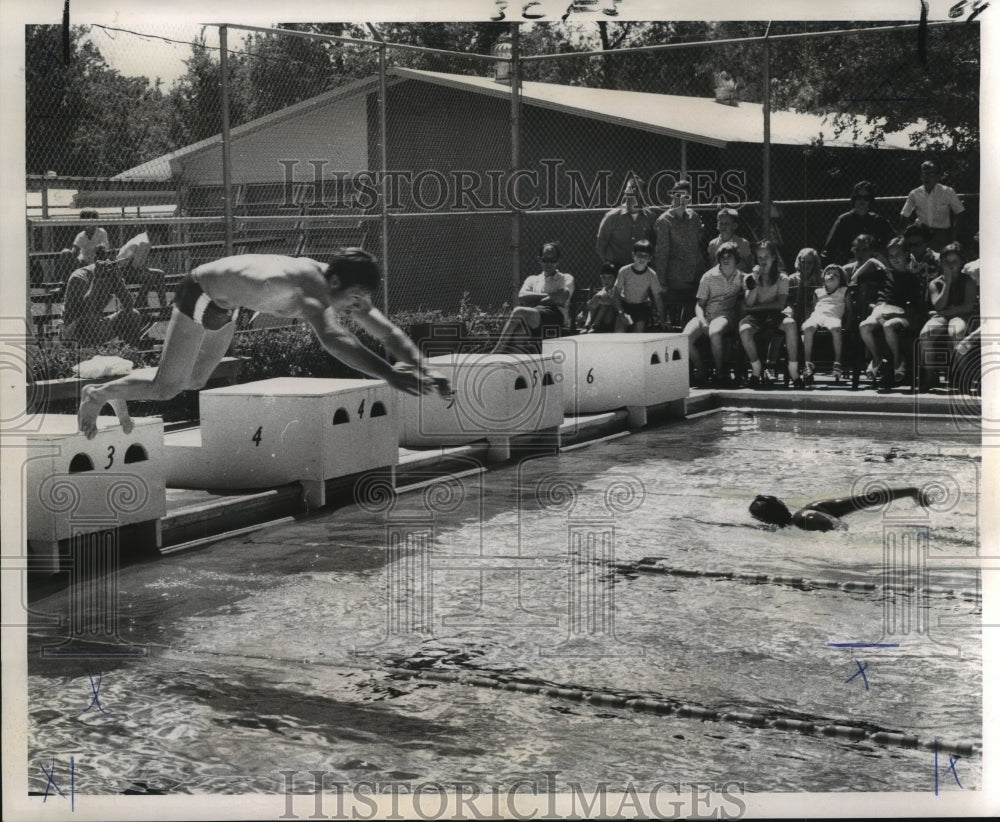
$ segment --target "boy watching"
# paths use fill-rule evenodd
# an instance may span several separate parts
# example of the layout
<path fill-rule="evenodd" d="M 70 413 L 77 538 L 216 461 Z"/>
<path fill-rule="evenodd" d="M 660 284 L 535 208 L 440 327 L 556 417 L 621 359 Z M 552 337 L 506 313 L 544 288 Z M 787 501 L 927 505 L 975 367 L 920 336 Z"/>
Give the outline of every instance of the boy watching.
<path fill-rule="evenodd" d="M 633 246 L 633 263 L 620 269 L 614 288 L 615 293 L 620 301 L 615 331 L 644 332 L 647 325 L 652 322 L 651 301 L 655 304 L 659 318 L 665 318 L 662 286 L 656 273 L 649 265 L 653 251 L 652 244 L 647 240 L 639 240 Z"/>
<path fill-rule="evenodd" d="M 586 318 L 582 324 L 581 333 L 609 333 L 615 331 L 619 308 L 619 303 L 614 288 L 617 277 L 617 270 L 613 263 L 604 263 L 601 268 L 600 275 L 601 289 L 596 292 L 587 303 Z"/>

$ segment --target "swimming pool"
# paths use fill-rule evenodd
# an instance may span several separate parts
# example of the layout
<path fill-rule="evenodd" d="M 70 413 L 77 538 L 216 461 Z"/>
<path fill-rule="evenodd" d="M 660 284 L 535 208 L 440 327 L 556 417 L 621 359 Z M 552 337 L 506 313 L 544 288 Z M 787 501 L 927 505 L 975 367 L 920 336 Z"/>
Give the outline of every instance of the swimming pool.
<path fill-rule="evenodd" d="M 435 482 L 398 496 L 390 509 L 379 498 L 121 572 L 121 636 L 149 650 L 144 658 L 79 662 L 29 657 L 29 779 L 34 791 L 46 787 L 39 763 L 75 752 L 77 792 L 282 793 L 285 771 L 323 771 L 340 780 L 510 782 L 518 779 L 643 787 L 666 780 L 744 783 L 748 791 L 885 791 L 934 789 L 933 752 L 872 742 L 872 733 L 899 732 L 930 740 L 978 742 L 982 739 L 980 617 L 976 559 L 980 453 L 965 437 L 917 439 L 910 419 L 843 414 L 831 417 L 726 410 L 493 471 Z M 820 534 L 763 527 L 746 510 L 756 493 L 772 493 L 794 505 L 884 483 L 937 486 L 936 506 L 922 510 L 909 500 L 850 514 L 848 531 Z M 860 741 L 723 720 L 728 712 L 866 729 Z M 629 710 L 613 698 L 688 705 L 720 719 Z M 962 756 L 958 772 L 964 790 L 981 787 L 980 757 Z M 885 577 L 885 543 L 927 545 L 926 556 L 895 554 Z M 566 689 L 563 697 L 489 687 L 490 682 Z M 924 593 L 885 590 L 900 579 L 926 582 Z M 32 651 L 53 639 L 38 623 L 29 631 Z M 606 694 L 607 705 L 574 698 L 573 692 Z M 451 674 L 478 676 L 479 686 L 448 681 Z M 55 595 L 36 607 L 56 612 L 64 603 Z M 87 709 L 99 677 L 101 710 Z M 854 642 L 896 647 L 843 647 Z"/>

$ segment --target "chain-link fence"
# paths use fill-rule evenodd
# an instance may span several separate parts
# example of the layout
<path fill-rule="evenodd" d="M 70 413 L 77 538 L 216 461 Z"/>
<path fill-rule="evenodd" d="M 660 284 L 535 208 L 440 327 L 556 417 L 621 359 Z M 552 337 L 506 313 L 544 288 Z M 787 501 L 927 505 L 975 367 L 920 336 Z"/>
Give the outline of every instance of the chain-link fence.
<path fill-rule="evenodd" d="M 393 315 L 432 309 L 451 317 L 461 304 L 505 311 L 524 277 L 537 271 L 539 244 L 558 239 L 563 250 L 560 268 L 575 274 L 579 288 L 595 287 L 601 262 L 627 263 L 629 250 L 598 245 L 598 227 L 620 205 L 629 179 L 641 178 L 640 194 L 653 222 L 665 212 L 676 180 L 689 179 L 703 269 L 720 206 L 738 209 L 737 233 L 752 242 L 771 235 L 789 267 L 801 247 L 823 248 L 836 217 L 852 208 L 853 185 L 868 180 L 878 194 L 872 206 L 898 231 L 906 194 L 920 184 L 920 162 L 932 155 L 965 204 L 957 239 L 970 241 L 978 227 L 978 123 L 967 91 L 978 83 L 978 26 L 961 24 L 823 33 L 819 24 L 621 24 L 621 42 L 602 42 L 544 23 L 515 34 L 508 25 L 482 26 L 470 34 L 459 26 L 301 26 L 299 32 L 241 27 L 141 34 L 99 27 L 74 31 L 73 61 L 64 61 L 58 28 L 28 26 L 28 253 L 32 316 L 41 341 L 71 338 L 88 348 L 108 331 L 154 351 L 165 326 L 173 286 L 190 268 L 233 252 L 320 256 L 341 245 L 362 245 L 381 259 L 387 285 L 378 302 Z M 153 45 L 188 55 L 169 89 L 108 67 L 141 61 Z M 95 265 L 73 244 L 84 227 L 104 228 L 111 259 L 145 233 L 149 250 L 118 265 Z M 103 317 L 118 311 L 138 314 L 139 328 L 76 322 L 72 293 L 87 285 L 90 309 Z M 863 52 L 882 55 L 878 70 L 851 70 L 842 57 Z M 288 322 L 262 316 L 244 319 L 243 334 L 264 334 Z M 101 307 L 92 285 L 100 276 L 124 281 Z M 140 74 L 156 72 L 149 56 Z"/>

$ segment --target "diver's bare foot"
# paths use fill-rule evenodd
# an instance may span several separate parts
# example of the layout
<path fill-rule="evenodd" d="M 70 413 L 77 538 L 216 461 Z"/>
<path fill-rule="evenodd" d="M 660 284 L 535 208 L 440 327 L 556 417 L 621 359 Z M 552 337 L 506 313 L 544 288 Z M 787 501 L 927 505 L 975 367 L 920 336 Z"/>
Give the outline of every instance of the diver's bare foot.
<path fill-rule="evenodd" d="M 89 439 L 93 439 L 97 432 L 97 418 L 104 403 L 94 397 L 93 394 L 97 387 L 89 385 L 83 387 L 81 391 L 81 400 L 78 411 L 78 418 L 79 430 Z"/>
<path fill-rule="evenodd" d="M 116 415 L 122 427 L 123 433 L 127 435 L 131 433 L 134 427 L 134 423 L 127 409 L 126 401 L 122 399 L 116 399 L 107 401 Z"/>

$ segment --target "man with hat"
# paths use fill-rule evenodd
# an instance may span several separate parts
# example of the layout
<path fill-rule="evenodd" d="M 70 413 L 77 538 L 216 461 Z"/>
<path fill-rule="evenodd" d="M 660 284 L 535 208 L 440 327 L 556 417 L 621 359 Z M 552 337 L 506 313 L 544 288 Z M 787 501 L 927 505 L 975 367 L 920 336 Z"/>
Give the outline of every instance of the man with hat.
<path fill-rule="evenodd" d="M 655 222 L 655 269 L 666 292 L 664 299 L 671 324 L 682 326 L 693 316 L 697 290 L 700 279 L 706 268 L 702 242 L 703 224 L 696 212 L 690 208 L 691 198 L 691 183 L 687 180 L 679 180 L 671 191 L 671 205 Z"/>
<path fill-rule="evenodd" d="M 875 238 L 878 248 L 883 249 L 895 233 L 891 224 L 886 218 L 871 210 L 875 197 L 875 187 L 871 182 L 861 181 L 854 186 L 852 193 L 852 210 L 841 214 L 836 220 L 829 233 L 821 254 L 823 265 L 835 264 L 843 266 L 853 259 L 852 252 L 852 242 L 860 235 L 869 235 Z"/>
<path fill-rule="evenodd" d="M 966 210 L 954 189 L 938 182 L 940 174 L 936 163 L 930 159 L 921 164 L 921 175 L 922 185 L 910 192 L 900 214 L 903 226 L 916 221 L 925 224 L 931 231 L 929 246 L 937 253 L 946 245 L 954 241 L 956 234 L 959 216 Z"/>

